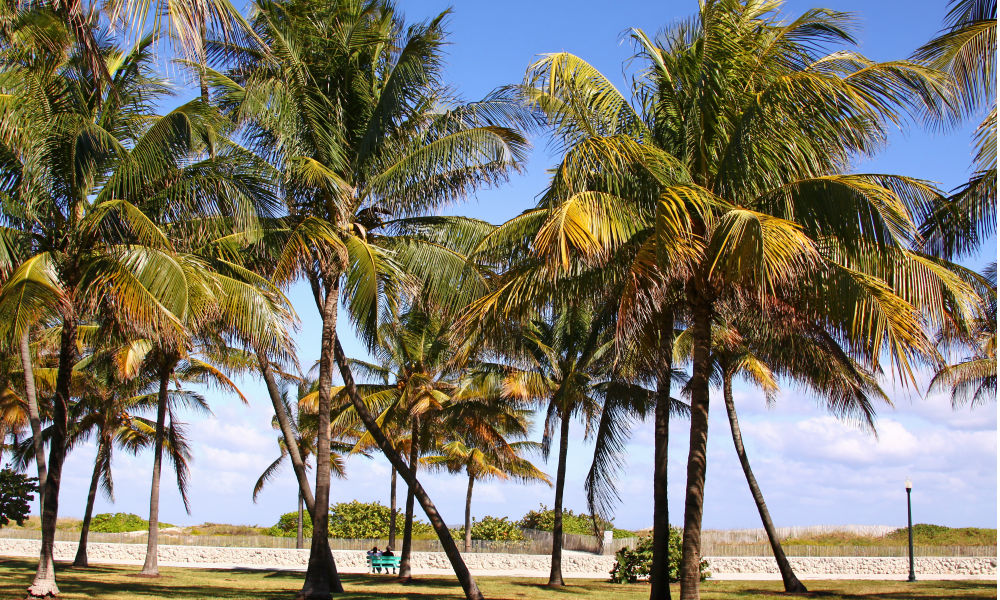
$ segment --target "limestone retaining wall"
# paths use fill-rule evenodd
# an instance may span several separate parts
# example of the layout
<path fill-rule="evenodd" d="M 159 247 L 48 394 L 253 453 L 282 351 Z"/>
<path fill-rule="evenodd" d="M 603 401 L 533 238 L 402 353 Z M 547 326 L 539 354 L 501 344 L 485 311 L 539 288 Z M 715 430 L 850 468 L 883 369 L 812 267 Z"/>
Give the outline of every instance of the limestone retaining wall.
<path fill-rule="evenodd" d="M 290 549 L 160 545 L 158 553 L 159 564 L 163 566 L 228 567 L 271 569 L 305 569 L 310 551 Z M 816 578 L 822 576 L 872 578 L 905 576 L 908 572 L 908 561 L 904 558 L 872 557 L 791 557 L 790 561 L 797 574 L 805 578 Z M 468 566 L 474 574 L 548 576 L 550 558 L 545 555 L 502 554 L 496 553 L 470 553 L 463 555 Z M 997 578 L 997 558 L 965 557 L 924 557 L 915 559 L 918 577 L 964 577 Z M 769 557 L 708 557 L 709 569 L 715 577 L 736 576 L 778 576 L 775 560 Z M 570 552 L 563 555 L 563 572 L 566 577 L 607 578 L 615 557 Z M 91 563 L 142 564 L 145 552 L 145 544 L 91 543 L 88 547 L 88 556 Z M 416 573 L 448 573 L 451 569 L 444 552 L 414 552 L 412 566 Z M 0 556 L 37 557 L 40 543 L 36 540 L 0 539 Z M 367 568 L 364 552 L 337 550 L 334 554 L 338 569 L 344 572 L 365 572 Z M 56 542 L 55 559 L 69 561 L 74 558 L 77 544 L 73 542 Z"/>
<path fill-rule="evenodd" d="M 788 557 L 796 575 L 806 577 L 827 576 L 857 576 L 867 578 L 908 575 L 909 569 L 908 559 L 900 557 Z M 995 578 L 997 573 L 997 559 L 982 557 L 916 557 L 915 570 L 918 576 L 932 575 Z M 744 574 L 779 575 L 777 565 L 773 557 L 708 557 L 709 569 L 713 574 Z"/>

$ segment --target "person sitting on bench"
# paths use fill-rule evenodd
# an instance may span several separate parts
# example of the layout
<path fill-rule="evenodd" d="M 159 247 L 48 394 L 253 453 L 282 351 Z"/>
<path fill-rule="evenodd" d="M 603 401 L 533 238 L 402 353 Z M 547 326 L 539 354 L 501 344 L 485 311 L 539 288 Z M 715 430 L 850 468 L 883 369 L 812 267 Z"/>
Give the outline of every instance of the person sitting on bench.
<path fill-rule="evenodd" d="M 374 558 L 383 556 L 382 555 L 377 546 L 373 546 L 373 548 L 366 553 L 369 560 L 369 564 L 374 565 L 373 557 Z M 381 574 L 381 566 L 375 566 L 374 568 Z"/>
<path fill-rule="evenodd" d="M 381 554 L 381 556 L 386 557 L 394 557 L 391 546 L 387 546 L 385 550 Z M 393 574 L 396 574 L 396 568 L 393 564 Z M 387 574 L 388 572 L 389 566 L 387 564 L 386 569 Z"/>

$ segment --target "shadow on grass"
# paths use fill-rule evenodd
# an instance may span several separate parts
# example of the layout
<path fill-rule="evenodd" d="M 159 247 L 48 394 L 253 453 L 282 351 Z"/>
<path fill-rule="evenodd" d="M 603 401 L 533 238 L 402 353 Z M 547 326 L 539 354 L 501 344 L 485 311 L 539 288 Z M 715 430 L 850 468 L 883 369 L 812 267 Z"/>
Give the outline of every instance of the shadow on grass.
<path fill-rule="evenodd" d="M 834 598 L 841 600 L 934 600 L 945 598 L 951 600 L 980 600 L 988 596 L 983 595 L 985 585 L 990 581 L 932 581 L 914 584 L 912 590 L 872 591 L 863 590 L 847 591 L 815 590 L 804 593 L 788 593 L 778 590 L 744 589 L 730 591 L 732 594 L 748 598 L 756 597 L 807 598 Z M 871 585 L 884 584 L 885 582 L 874 580 Z M 858 587 L 863 587 L 864 583 L 858 582 Z M 893 581 L 894 585 L 901 582 Z"/>

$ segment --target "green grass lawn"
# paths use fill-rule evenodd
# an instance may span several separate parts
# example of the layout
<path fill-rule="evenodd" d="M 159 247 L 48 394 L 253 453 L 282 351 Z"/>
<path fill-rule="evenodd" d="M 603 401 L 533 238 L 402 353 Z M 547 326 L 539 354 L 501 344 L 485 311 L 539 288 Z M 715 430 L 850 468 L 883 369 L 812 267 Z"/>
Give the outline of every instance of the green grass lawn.
<path fill-rule="evenodd" d="M 153 600 L 199 600 L 207 598 L 268 600 L 292 598 L 301 585 L 303 574 L 299 572 L 271 572 L 162 568 L 162 577 L 153 579 L 135 577 L 138 567 L 119 567 L 103 566 L 86 569 L 76 569 L 59 564 L 59 584 L 64 599 Z M 803 596 L 836 600 L 873 599 L 896 600 L 950 598 L 972 599 L 997 598 L 996 582 L 981 581 L 939 582 L 827 581 L 806 581 L 812 592 Z M 477 580 L 487 598 L 492 600 L 591 599 L 618 598 L 639 600 L 648 598 L 648 588 L 645 584 L 617 585 L 595 580 L 569 580 L 570 585 L 557 591 L 545 588 L 541 579 L 482 577 Z M 453 579 L 440 577 L 422 577 L 408 585 L 400 585 L 387 576 L 345 575 L 343 579 L 347 593 L 344 598 L 378 600 L 388 598 L 404 600 L 451 599 L 459 600 L 463 597 L 461 589 Z M 704 584 L 702 597 L 707 600 L 768 599 L 785 598 L 779 581 L 708 582 Z M 0 600 L 22 598 L 34 572 L 33 560 L 0 559 Z"/>

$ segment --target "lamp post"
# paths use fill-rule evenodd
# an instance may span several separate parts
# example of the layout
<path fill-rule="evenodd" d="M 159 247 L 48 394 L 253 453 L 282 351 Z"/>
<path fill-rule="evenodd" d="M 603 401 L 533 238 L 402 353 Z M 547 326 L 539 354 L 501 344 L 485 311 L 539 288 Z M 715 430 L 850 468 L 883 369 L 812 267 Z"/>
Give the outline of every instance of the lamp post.
<path fill-rule="evenodd" d="M 909 554 L 909 575 L 907 581 L 912 582 L 916 581 L 914 565 L 914 556 L 913 533 L 912 519 L 911 500 L 912 482 L 908 477 L 905 482 L 905 486 L 907 495 L 908 536 Z"/>

